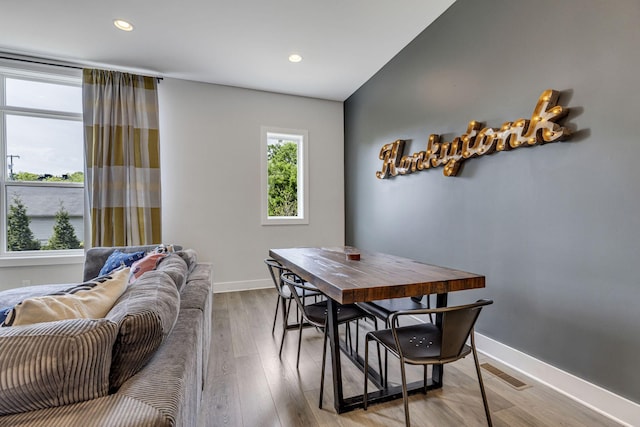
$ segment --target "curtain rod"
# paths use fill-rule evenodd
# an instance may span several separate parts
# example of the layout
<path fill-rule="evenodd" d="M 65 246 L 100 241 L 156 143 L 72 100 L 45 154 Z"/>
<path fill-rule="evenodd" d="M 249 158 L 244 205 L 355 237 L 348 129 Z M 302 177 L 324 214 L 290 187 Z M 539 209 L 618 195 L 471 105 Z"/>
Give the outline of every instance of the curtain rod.
<path fill-rule="evenodd" d="M 21 55 L 15 54 L 9 54 L 0 52 L 0 59 L 12 60 L 17 61 L 36 64 L 81 70 L 88 67 L 93 67 L 89 65 L 85 66 L 80 64 L 76 64 L 62 61 L 43 59 L 35 57 Z M 148 76 L 156 78 L 158 82 L 164 79 L 160 76 Z M 119 71 L 118 69 L 113 71 Z M 130 71 L 125 71 L 130 73 Z"/>

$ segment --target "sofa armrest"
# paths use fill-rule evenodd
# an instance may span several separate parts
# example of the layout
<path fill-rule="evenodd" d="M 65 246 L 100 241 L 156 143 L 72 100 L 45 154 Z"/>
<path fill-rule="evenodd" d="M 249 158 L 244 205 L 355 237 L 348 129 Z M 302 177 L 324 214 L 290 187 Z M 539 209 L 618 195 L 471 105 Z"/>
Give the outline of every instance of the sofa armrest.
<path fill-rule="evenodd" d="M 198 263 L 188 277 L 186 285 L 182 289 L 180 302 L 181 310 L 197 310 L 201 313 L 203 320 L 203 327 L 202 356 L 203 362 L 202 367 L 203 375 L 203 381 L 208 377 L 208 364 L 210 353 L 212 334 L 212 318 L 213 302 L 212 279 L 212 265 L 208 263 Z"/>

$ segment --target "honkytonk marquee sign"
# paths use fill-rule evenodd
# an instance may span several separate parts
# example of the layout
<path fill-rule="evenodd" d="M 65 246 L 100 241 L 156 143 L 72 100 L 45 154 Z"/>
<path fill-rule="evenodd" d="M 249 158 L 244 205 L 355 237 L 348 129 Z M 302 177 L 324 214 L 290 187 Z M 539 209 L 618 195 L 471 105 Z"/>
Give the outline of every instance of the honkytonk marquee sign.
<path fill-rule="evenodd" d="M 571 131 L 555 122 L 565 116 L 569 110 L 557 104 L 559 93 L 553 90 L 545 90 L 539 99 L 530 120 L 522 119 L 505 123 L 498 129 L 487 127 L 483 128 L 480 122 L 474 121 L 470 122 L 465 133 L 449 142 L 440 142 L 440 136 L 436 134 L 429 135 L 427 149 L 410 155 L 403 155 L 405 140 L 399 140 L 386 144 L 381 148 L 379 157 L 382 161 L 382 169 L 376 172 L 377 178 L 382 179 L 443 166 L 444 176 L 456 176 L 462 162 L 468 159 L 511 149 L 565 140 L 570 136 Z"/>

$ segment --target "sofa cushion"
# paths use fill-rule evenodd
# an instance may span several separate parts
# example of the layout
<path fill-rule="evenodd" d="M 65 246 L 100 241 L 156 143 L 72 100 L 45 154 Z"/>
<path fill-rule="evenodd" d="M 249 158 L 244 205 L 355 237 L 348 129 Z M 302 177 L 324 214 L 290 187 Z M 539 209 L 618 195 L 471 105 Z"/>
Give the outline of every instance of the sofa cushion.
<path fill-rule="evenodd" d="M 119 324 L 119 331 L 113 349 L 113 357 L 110 376 L 110 387 L 112 391 L 116 390 L 129 378 L 137 373 L 150 359 L 172 329 L 177 318 L 180 302 L 179 294 L 174 282 L 166 272 L 154 270 L 146 273 L 126 290 L 110 311 L 106 317 Z"/>
<path fill-rule="evenodd" d="M 184 250 L 176 251 L 176 254 L 184 260 L 187 265 L 188 273 L 191 273 L 197 264 L 198 260 L 197 257 L 197 253 L 192 249 L 186 249 Z"/>
<path fill-rule="evenodd" d="M 16 326 L 60 320 L 79 318 L 103 318 L 126 289 L 129 272 L 129 268 L 125 268 L 104 276 L 56 292 L 52 294 L 30 297 L 16 304 L 7 314 L 2 326 Z"/>
<path fill-rule="evenodd" d="M 202 352 L 201 348 L 203 331 L 203 319 L 199 312 L 192 310 L 181 310 L 174 328 L 162 347 L 140 373 L 125 383 L 117 393 L 146 401 L 147 405 L 155 408 L 171 421 L 170 426 L 196 426 L 202 394 L 200 386 L 202 379 Z"/>
<path fill-rule="evenodd" d="M 0 426 L 15 427 L 65 427 L 69 426 L 102 427 L 158 427 L 197 426 L 201 399 L 201 393 L 198 386 L 201 380 L 200 376 L 201 354 L 199 347 L 202 333 L 202 318 L 193 310 L 181 311 L 172 332 L 153 358 L 139 373 L 129 380 L 115 393 L 90 401 L 36 411 L 5 416 L 0 416 Z"/>
<path fill-rule="evenodd" d="M 166 272 L 174 281 L 175 285 L 180 292 L 186 282 L 188 271 L 186 262 L 178 255 L 173 253 L 158 261 L 157 270 Z"/>
<path fill-rule="evenodd" d="M 107 275 L 118 268 L 122 266 L 129 267 L 135 262 L 145 257 L 145 252 L 141 251 L 130 253 L 126 253 L 116 250 L 112 253 L 111 253 L 105 262 L 99 273 L 99 276 Z"/>
<path fill-rule="evenodd" d="M 205 263 L 199 263 L 192 273 L 188 276 L 186 285 L 182 288 L 180 296 L 181 300 L 181 309 L 188 308 L 198 309 L 202 311 L 206 310 L 206 306 L 211 304 L 211 290 L 212 286 L 211 281 L 212 268 L 211 264 Z"/>
<path fill-rule="evenodd" d="M 0 426 L 5 427 L 142 427 L 176 427 L 176 423 L 165 415 L 166 411 L 161 411 L 150 405 L 146 399 L 137 399 L 117 393 L 83 402 L 2 416 L 0 416 Z M 195 426 L 197 414 L 190 416 L 189 423 L 180 424 L 184 426 Z M 176 405 L 182 405 L 183 401 L 176 401 Z M 164 393 L 171 393 L 171 390 L 164 390 Z M 156 391 L 162 396 L 163 391 Z"/>
<path fill-rule="evenodd" d="M 0 372 L 2 376 L 0 383 L 0 415 L 29 411 L 93 399 L 107 394 L 109 387 L 109 370 L 111 362 L 111 350 L 117 334 L 117 325 L 105 319 L 74 319 L 0 329 Z"/>

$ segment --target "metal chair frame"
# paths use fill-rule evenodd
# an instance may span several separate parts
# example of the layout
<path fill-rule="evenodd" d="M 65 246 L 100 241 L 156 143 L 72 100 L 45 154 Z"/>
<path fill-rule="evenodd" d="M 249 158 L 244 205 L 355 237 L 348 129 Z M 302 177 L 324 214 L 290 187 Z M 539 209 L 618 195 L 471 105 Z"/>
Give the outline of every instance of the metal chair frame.
<path fill-rule="evenodd" d="M 327 323 L 328 319 L 327 306 L 327 301 L 322 301 L 311 304 L 306 304 L 304 300 L 300 295 L 296 288 L 304 290 L 313 289 L 317 288 L 309 288 L 307 283 L 294 273 L 290 272 L 286 272 L 281 275 L 282 282 L 290 287 L 291 293 L 298 307 L 303 319 L 311 325 L 323 330 L 323 354 L 321 374 L 321 381 L 319 397 L 319 408 L 322 408 L 324 385 L 324 377 L 326 362 L 326 358 L 328 335 Z M 372 315 L 363 310 L 354 304 L 343 305 L 339 303 L 338 308 L 338 324 L 344 323 L 346 328 L 346 335 L 345 340 L 349 342 L 350 351 L 353 352 L 353 342 L 349 325 L 350 321 L 357 321 L 362 318 L 369 318 L 373 320 L 377 330 L 377 319 Z M 300 321 L 297 354 L 296 369 L 299 365 L 301 347 L 303 322 Z M 356 354 L 358 349 L 358 339 L 359 333 L 357 324 L 356 329 Z M 380 350 L 378 345 L 378 350 L 379 368 L 382 369 L 380 355 Z M 283 334 L 280 350 L 280 356 L 282 351 L 284 340 L 284 332 Z M 365 373 L 369 364 L 365 364 Z"/>
<path fill-rule="evenodd" d="M 474 326 L 482 307 L 494 303 L 490 300 L 480 300 L 474 303 L 460 306 L 404 311 L 398 311 L 390 316 L 391 329 L 368 332 L 365 338 L 365 365 L 368 364 L 369 341 L 373 339 L 387 349 L 400 360 L 403 399 L 406 427 L 410 427 L 410 422 L 405 364 L 418 365 L 424 365 L 424 377 L 425 395 L 427 390 L 427 366 L 431 365 L 451 363 L 472 353 L 477 375 L 488 425 L 492 427 L 492 422 L 479 364 L 474 337 Z M 438 326 L 428 323 L 418 325 L 400 326 L 399 319 L 404 316 L 428 315 L 435 313 Z M 364 390 L 364 409 L 367 410 L 367 400 L 368 374 L 365 369 Z M 470 345 L 465 344 L 470 337 Z"/>
<path fill-rule="evenodd" d="M 430 295 L 426 295 L 426 304 L 422 302 L 425 296 L 424 294 L 419 296 L 381 300 L 369 302 L 358 303 L 358 305 L 368 312 L 385 322 L 385 328 L 390 328 L 390 318 L 392 314 L 401 311 L 409 311 L 419 309 L 431 309 Z M 386 388 L 388 385 L 388 350 L 385 349 L 384 366 L 384 372 L 380 372 L 382 383 Z M 430 323 L 433 323 L 433 314 L 429 314 Z"/>
<path fill-rule="evenodd" d="M 282 301 L 283 333 L 283 337 L 286 333 L 286 330 L 296 328 L 298 328 L 300 320 L 298 313 L 296 317 L 297 324 L 288 324 L 288 314 L 292 299 L 293 299 L 291 294 L 289 288 L 285 286 L 281 279 L 281 275 L 286 272 L 291 272 L 287 268 L 280 264 L 276 259 L 266 258 L 264 261 L 267 266 L 277 292 L 277 298 L 272 327 L 272 336 L 275 332 L 275 328 L 280 304 Z M 309 296 L 313 296 L 316 298 L 322 294 L 316 288 L 309 285 L 308 287 L 313 289 L 305 291 L 305 297 Z"/>

